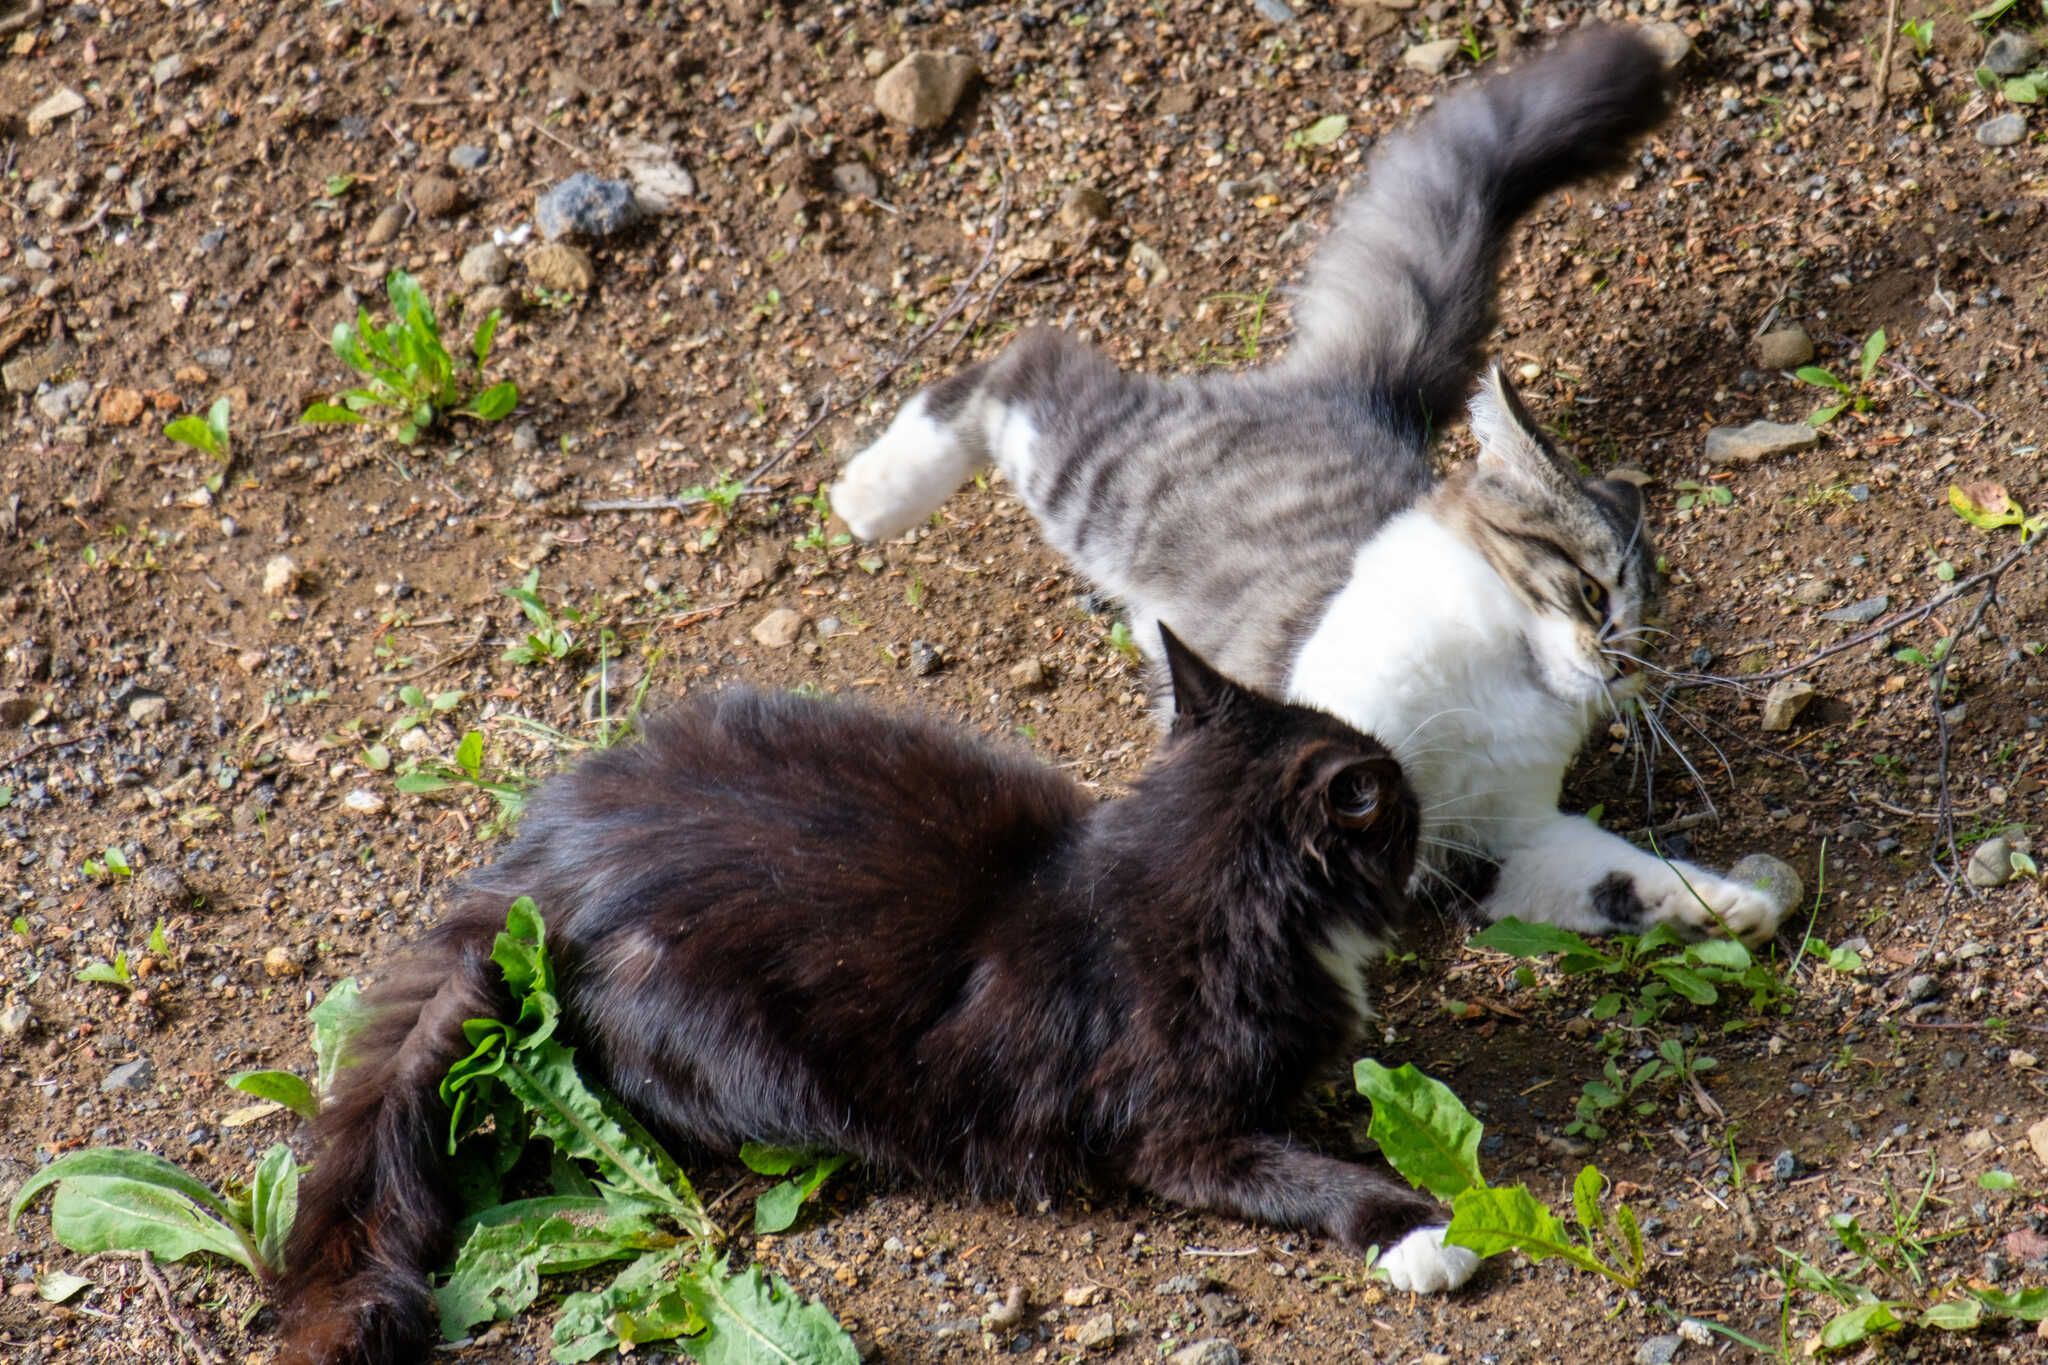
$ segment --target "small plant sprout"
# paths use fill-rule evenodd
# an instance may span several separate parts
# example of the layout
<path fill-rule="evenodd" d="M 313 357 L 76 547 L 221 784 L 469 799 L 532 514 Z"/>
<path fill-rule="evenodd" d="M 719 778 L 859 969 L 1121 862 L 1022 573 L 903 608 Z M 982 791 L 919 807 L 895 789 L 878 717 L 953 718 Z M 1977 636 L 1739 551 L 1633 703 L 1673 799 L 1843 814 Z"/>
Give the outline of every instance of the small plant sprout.
<path fill-rule="evenodd" d="M 112 985 L 127 990 L 133 989 L 135 981 L 126 952 L 117 952 L 112 964 L 97 960 L 90 962 L 76 973 L 76 979 L 89 983 Z"/>
<path fill-rule="evenodd" d="M 332 401 L 314 403 L 303 413 L 302 422 L 317 424 L 361 424 L 374 421 L 386 425 L 401 444 L 411 445 L 447 414 L 494 422 L 511 413 L 518 401 L 518 387 L 509 381 L 479 388 L 501 314 L 495 310 L 475 328 L 470 345 L 472 364 L 468 375 L 461 373 L 442 341 L 434 308 L 417 282 L 403 270 L 394 270 L 387 279 L 387 293 L 395 321 L 380 327 L 372 321 L 366 308 L 359 308 L 357 322 L 337 324 L 330 343 L 338 356 L 365 379 L 361 386 L 338 393 Z"/>
<path fill-rule="evenodd" d="M 204 415 L 187 414 L 174 419 L 164 427 L 163 434 L 166 438 L 210 456 L 219 461 L 222 467 L 206 479 L 208 492 L 220 493 L 227 467 L 233 462 L 230 428 L 231 405 L 228 397 L 223 396 L 216 399 Z"/>
<path fill-rule="evenodd" d="M 1109 628 L 1108 641 L 1111 647 L 1128 662 L 1135 665 L 1141 662 L 1142 656 L 1128 621 L 1120 619 Z"/>
<path fill-rule="evenodd" d="M 1733 491 L 1724 485 L 1687 479 L 1676 481 L 1674 485 L 1679 494 L 1675 504 L 1675 510 L 1682 515 L 1708 507 L 1724 507 L 1734 505 L 1735 497 Z"/>
<path fill-rule="evenodd" d="M 1929 55 L 1934 39 L 1934 23 L 1930 17 L 1901 22 L 1899 32 L 1913 44 L 1915 55 L 1923 59 Z"/>
<path fill-rule="evenodd" d="M 2048 512 L 2029 517 L 2016 498 L 2001 484 L 1988 480 L 1961 485 L 1950 485 L 1948 492 L 1949 504 L 1959 517 L 1978 529 L 1996 531 L 2011 526 L 2019 526 L 2023 545 L 2048 529 Z"/>
<path fill-rule="evenodd" d="M 1307 151 L 1331 146 L 1341 139 L 1349 129 L 1349 118 L 1341 114 L 1328 114 L 1302 128 L 1289 133 L 1285 144 L 1290 151 Z"/>
<path fill-rule="evenodd" d="M 94 880 L 103 882 L 124 880 L 132 876 L 132 869 L 120 845 L 109 845 L 98 858 L 85 858 L 81 869 L 86 876 Z"/>
<path fill-rule="evenodd" d="M 517 602 L 531 628 L 523 641 L 508 647 L 503 657 L 509 662 L 524 664 L 565 661 L 573 655 L 576 647 L 573 636 L 563 628 L 563 623 L 580 624 L 583 614 L 565 607 L 558 612 L 550 609 L 538 594 L 539 570 L 537 566 L 529 572 L 519 585 L 501 590 Z"/>
<path fill-rule="evenodd" d="M 1876 370 L 1886 351 L 1888 343 L 1885 331 L 1881 327 L 1866 339 L 1860 355 L 1857 384 L 1853 387 L 1826 368 L 1810 365 L 1795 370 L 1795 376 L 1804 383 L 1833 391 L 1838 396 L 1825 402 L 1807 420 L 1815 427 L 1825 426 L 1846 409 L 1859 413 L 1867 412 L 1872 405 L 1871 390 Z"/>
<path fill-rule="evenodd" d="M 792 498 L 792 504 L 808 510 L 812 518 L 812 525 L 793 544 L 798 551 L 815 550 L 824 551 L 843 547 L 851 543 L 852 538 L 846 531 L 828 535 L 827 529 L 832 513 L 829 498 L 829 487 L 821 486 L 814 494 L 799 494 Z"/>
<path fill-rule="evenodd" d="M 481 731 L 470 729 L 459 743 L 452 761 L 430 760 L 421 762 L 395 779 L 396 790 L 411 794 L 431 795 L 454 789 L 466 788 L 489 795 L 497 805 L 497 819 L 486 830 L 486 834 L 514 821 L 522 811 L 531 782 L 519 773 L 487 774 L 484 765 L 484 741 Z"/>

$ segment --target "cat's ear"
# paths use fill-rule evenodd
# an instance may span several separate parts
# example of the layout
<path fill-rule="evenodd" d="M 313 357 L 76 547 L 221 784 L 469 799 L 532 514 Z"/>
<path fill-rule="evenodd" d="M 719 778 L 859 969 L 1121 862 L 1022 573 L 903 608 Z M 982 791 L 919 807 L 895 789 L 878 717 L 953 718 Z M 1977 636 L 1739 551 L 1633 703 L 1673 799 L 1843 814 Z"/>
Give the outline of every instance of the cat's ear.
<path fill-rule="evenodd" d="M 1212 714 L 1225 699 L 1237 690 L 1236 686 L 1191 650 L 1162 622 L 1159 627 L 1163 655 L 1169 669 L 1176 721 L 1199 720 Z"/>
<path fill-rule="evenodd" d="M 1373 828 L 1398 807 L 1401 788 L 1401 773 L 1398 763 L 1390 757 L 1375 757 L 1351 761 L 1333 768 L 1325 779 L 1323 797 L 1329 817 L 1334 824 L 1347 829 L 1362 830 Z"/>
<path fill-rule="evenodd" d="M 1469 406 L 1469 423 L 1479 446 L 1478 467 L 1497 475 L 1542 486 L 1574 488 L 1580 483 L 1577 475 L 1556 456 L 1499 363 L 1490 366 Z"/>

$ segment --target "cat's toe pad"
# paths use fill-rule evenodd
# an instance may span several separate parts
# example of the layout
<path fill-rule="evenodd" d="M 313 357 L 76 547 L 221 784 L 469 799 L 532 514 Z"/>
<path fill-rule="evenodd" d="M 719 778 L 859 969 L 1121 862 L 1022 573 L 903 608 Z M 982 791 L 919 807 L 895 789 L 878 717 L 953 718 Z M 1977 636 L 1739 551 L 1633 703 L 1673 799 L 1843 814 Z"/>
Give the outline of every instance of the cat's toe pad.
<path fill-rule="evenodd" d="M 1377 1267 L 1396 1290 L 1418 1293 L 1440 1293 L 1459 1288 L 1473 1275 L 1481 1258 L 1469 1249 L 1444 1244 L 1446 1226 L 1436 1225 L 1416 1228 L 1378 1258 Z"/>
<path fill-rule="evenodd" d="M 927 414 L 922 395 L 906 406 L 880 438 L 853 457 L 830 486 L 831 507 L 861 540 L 874 540 L 896 535 L 915 525 L 940 504 L 972 469 L 954 434 Z"/>

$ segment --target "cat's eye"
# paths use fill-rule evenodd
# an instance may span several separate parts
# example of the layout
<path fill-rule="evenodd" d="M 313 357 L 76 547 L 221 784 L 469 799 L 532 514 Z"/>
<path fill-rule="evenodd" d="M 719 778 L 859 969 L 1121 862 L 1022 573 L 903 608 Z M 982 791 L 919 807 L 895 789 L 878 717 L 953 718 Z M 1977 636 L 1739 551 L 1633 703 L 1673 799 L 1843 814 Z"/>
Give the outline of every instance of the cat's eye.
<path fill-rule="evenodd" d="M 1608 615 L 1609 596 L 1605 587 L 1589 575 L 1582 574 L 1580 588 L 1583 604 L 1600 620 L 1604 622 Z"/>
<path fill-rule="evenodd" d="M 1341 770 L 1332 778 L 1327 789 L 1327 796 L 1332 818 L 1340 825 L 1357 829 L 1369 827 L 1379 818 L 1385 797 L 1385 775 L 1380 765 L 1369 763 L 1356 763 Z"/>

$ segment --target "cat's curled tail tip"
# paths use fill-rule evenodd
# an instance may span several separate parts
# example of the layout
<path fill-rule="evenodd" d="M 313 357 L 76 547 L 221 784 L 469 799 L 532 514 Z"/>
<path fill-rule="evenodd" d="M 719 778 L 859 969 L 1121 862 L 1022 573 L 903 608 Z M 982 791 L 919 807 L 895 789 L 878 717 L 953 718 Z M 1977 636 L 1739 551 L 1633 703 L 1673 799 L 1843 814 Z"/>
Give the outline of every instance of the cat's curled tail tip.
<path fill-rule="evenodd" d="M 1470 1249 L 1445 1244 L 1446 1225 L 1417 1227 L 1379 1257 L 1377 1267 L 1395 1290 L 1417 1293 L 1443 1293 L 1459 1288 L 1475 1273 L 1481 1258 Z"/>

